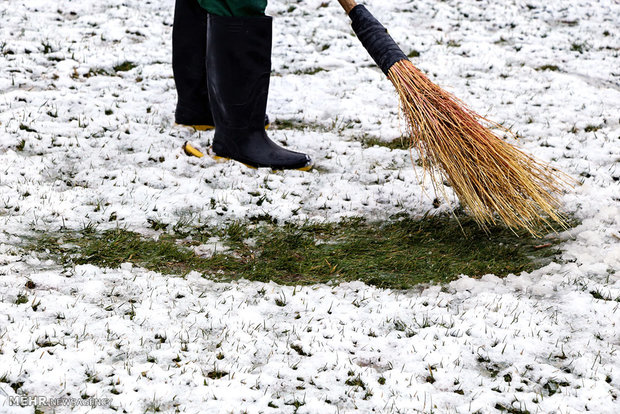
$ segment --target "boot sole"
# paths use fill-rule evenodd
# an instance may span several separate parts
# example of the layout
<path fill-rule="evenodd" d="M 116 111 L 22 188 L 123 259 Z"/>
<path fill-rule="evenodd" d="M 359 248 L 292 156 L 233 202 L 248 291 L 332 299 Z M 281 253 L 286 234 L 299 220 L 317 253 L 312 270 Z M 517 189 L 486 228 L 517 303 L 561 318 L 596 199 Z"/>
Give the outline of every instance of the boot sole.
<path fill-rule="evenodd" d="M 199 158 L 203 158 L 204 154 L 200 151 L 192 146 L 189 142 L 185 142 L 182 148 L 187 156 L 193 156 Z"/>
<path fill-rule="evenodd" d="M 225 163 L 231 161 L 236 161 L 230 158 L 221 157 L 214 154 L 209 154 L 211 158 L 215 160 L 218 163 Z M 255 170 L 259 169 L 251 165 L 240 162 L 243 165 L 251 169 Z"/>
<path fill-rule="evenodd" d="M 193 156 L 199 158 L 203 158 L 204 154 L 199 150 L 192 146 L 189 142 L 185 142 L 183 146 L 184 153 L 189 156 Z M 224 163 L 230 161 L 236 161 L 235 159 L 224 157 L 218 156 L 209 149 L 208 154 L 210 157 L 218 163 Z M 311 171 L 315 164 L 311 162 L 309 165 L 300 168 L 288 170 L 295 170 L 305 172 Z M 254 166 L 238 161 L 237 161 L 249 168 L 252 169 L 257 170 L 258 168 Z"/>
<path fill-rule="evenodd" d="M 193 128 L 194 130 L 201 131 L 207 131 L 214 130 L 216 126 L 210 125 L 195 125 L 183 124 L 175 123 L 175 125 L 184 127 Z M 271 124 L 266 124 L 265 126 L 265 130 L 269 129 Z"/>
<path fill-rule="evenodd" d="M 218 163 L 223 163 L 227 162 L 232 161 L 238 162 L 247 167 L 254 170 L 258 170 L 259 168 L 233 159 L 231 158 L 221 157 L 211 153 L 208 155 Z M 315 163 L 311 163 L 308 165 L 300 168 L 278 169 L 272 169 L 272 171 L 280 171 L 289 170 L 307 172 L 313 169 Z M 269 168 L 268 166 L 263 168 Z"/>

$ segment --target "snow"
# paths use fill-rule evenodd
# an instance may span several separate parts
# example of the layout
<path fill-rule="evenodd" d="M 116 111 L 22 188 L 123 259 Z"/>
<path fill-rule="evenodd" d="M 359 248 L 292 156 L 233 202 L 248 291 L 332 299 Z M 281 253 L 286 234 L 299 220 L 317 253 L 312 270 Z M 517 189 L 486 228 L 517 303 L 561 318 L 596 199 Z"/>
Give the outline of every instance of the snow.
<path fill-rule="evenodd" d="M 206 149 L 213 133 L 196 132 L 174 125 L 175 92 L 170 62 L 172 1 L 33 1 L 0 3 L 0 380 L 0 412 L 33 412 L 10 404 L 8 397 L 17 395 L 10 384 L 24 382 L 18 392 L 37 396 L 110 398 L 110 404 L 97 407 L 57 407 L 56 412 L 142 412 L 159 407 L 162 412 L 373 412 L 493 413 L 512 408 L 535 413 L 620 412 L 620 303 L 620 68 L 619 4 L 611 0 L 500 2 L 466 0 L 366 2 L 406 52 L 419 51 L 415 64 L 479 112 L 518 131 L 522 148 L 579 179 L 581 184 L 563 198 L 563 209 L 582 223 L 563 236 L 560 259 L 538 270 L 501 279 L 491 274 L 476 280 L 465 275 L 450 284 L 397 292 L 354 283 L 332 286 L 289 287 L 243 281 L 217 284 L 194 273 L 184 278 L 166 276 L 129 265 L 114 270 L 85 265 L 65 270 L 22 249 L 22 239 L 34 230 L 78 229 L 94 223 L 101 229 L 120 226 L 149 234 L 148 220 L 218 224 L 267 214 L 281 222 L 334 221 L 353 215 L 381 220 L 402 212 L 415 216 L 448 211 L 457 204 L 453 198 L 434 209 L 432 188 L 412 164 L 409 152 L 361 145 L 363 138 L 394 140 L 402 131 L 395 92 L 358 43 L 337 3 L 312 0 L 299 3 L 272 0 L 267 11 L 275 16 L 273 70 L 269 110 L 272 119 L 299 119 L 315 128 L 272 130 L 271 138 L 312 154 L 318 168 L 313 173 L 254 171 L 239 165 L 185 157 L 180 147 L 186 139 Z M 200 255 L 224 249 L 217 239 L 195 249 Z M 108 77 L 124 61 L 132 61 L 137 67 Z M 28 304 L 16 304 L 18 295 L 28 292 Z M 559 70 L 541 70 L 544 65 L 556 65 Z"/>

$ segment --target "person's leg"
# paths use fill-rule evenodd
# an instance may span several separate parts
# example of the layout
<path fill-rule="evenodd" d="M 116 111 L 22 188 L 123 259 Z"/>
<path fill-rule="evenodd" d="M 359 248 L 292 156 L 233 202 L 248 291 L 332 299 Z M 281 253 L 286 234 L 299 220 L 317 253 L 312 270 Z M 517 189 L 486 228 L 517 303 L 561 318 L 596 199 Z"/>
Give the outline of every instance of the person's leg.
<path fill-rule="evenodd" d="M 268 167 L 274 169 L 292 169 L 309 170 L 312 166 L 312 161 L 308 155 L 284 149 L 270 140 L 265 131 L 264 124 L 271 70 L 272 18 L 267 16 L 247 17 L 229 17 L 209 14 L 207 28 L 207 77 L 211 108 L 216 127 L 213 140 L 212 151 L 216 157 L 232 159 L 253 167 Z"/>
<path fill-rule="evenodd" d="M 172 41 L 172 64 L 175 83 L 178 97 L 175 115 L 175 120 L 178 124 L 213 127 L 213 121 L 210 108 L 206 79 L 206 69 L 205 65 L 206 53 L 206 39 L 207 13 L 196 0 L 176 0 L 175 5 Z"/>
<path fill-rule="evenodd" d="M 267 0 L 198 0 L 201 6 L 211 14 L 219 16 L 239 17 L 264 16 L 265 9 L 267 5 Z"/>
<path fill-rule="evenodd" d="M 200 130 L 213 129 L 214 124 L 210 108 L 206 79 L 206 35 L 207 13 L 211 11 L 216 14 L 236 13 L 252 15 L 262 15 L 266 6 L 266 0 L 258 0 L 232 1 L 230 6 L 228 0 L 176 0 L 173 25 L 172 50 L 172 61 L 174 78 L 178 97 L 175 115 L 175 123 L 190 126 Z M 265 127 L 269 127 L 269 118 L 265 116 Z"/>

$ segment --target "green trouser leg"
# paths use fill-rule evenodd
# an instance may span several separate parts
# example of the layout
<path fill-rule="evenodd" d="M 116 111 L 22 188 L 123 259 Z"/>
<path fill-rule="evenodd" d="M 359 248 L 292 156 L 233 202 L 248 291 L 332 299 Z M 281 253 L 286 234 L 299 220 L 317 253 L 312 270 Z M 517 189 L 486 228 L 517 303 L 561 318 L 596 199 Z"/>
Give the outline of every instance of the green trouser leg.
<path fill-rule="evenodd" d="M 215 15 L 222 16 L 246 17 L 253 16 L 263 16 L 267 5 L 267 0 L 198 0 L 199 4 L 210 13 Z"/>

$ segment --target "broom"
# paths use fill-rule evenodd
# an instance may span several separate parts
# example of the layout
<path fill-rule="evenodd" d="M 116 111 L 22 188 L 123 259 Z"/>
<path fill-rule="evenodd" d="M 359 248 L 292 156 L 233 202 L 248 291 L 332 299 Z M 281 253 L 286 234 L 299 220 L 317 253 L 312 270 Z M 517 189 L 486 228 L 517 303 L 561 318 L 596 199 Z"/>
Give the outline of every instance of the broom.
<path fill-rule="evenodd" d="M 553 230 L 553 223 L 557 223 L 563 228 L 567 228 L 566 220 L 558 211 L 560 206 L 559 197 L 570 183 L 570 178 L 559 171 L 527 154 L 498 137 L 490 128 L 499 128 L 505 132 L 509 131 L 495 123 L 489 121 L 465 106 L 461 101 L 432 82 L 412 64 L 384 28 L 363 5 L 359 5 L 353 0 L 337 0 L 352 20 L 352 27 L 364 47 L 393 84 L 399 96 L 401 108 L 407 122 L 407 134 L 410 139 L 410 148 L 415 148 L 419 153 L 424 171 L 428 172 L 436 192 L 439 188 L 445 198 L 444 180 L 452 188 L 463 205 L 484 230 L 497 223 L 497 217 L 513 230 L 523 229 L 540 238 L 540 226 L 545 226 Z"/>

